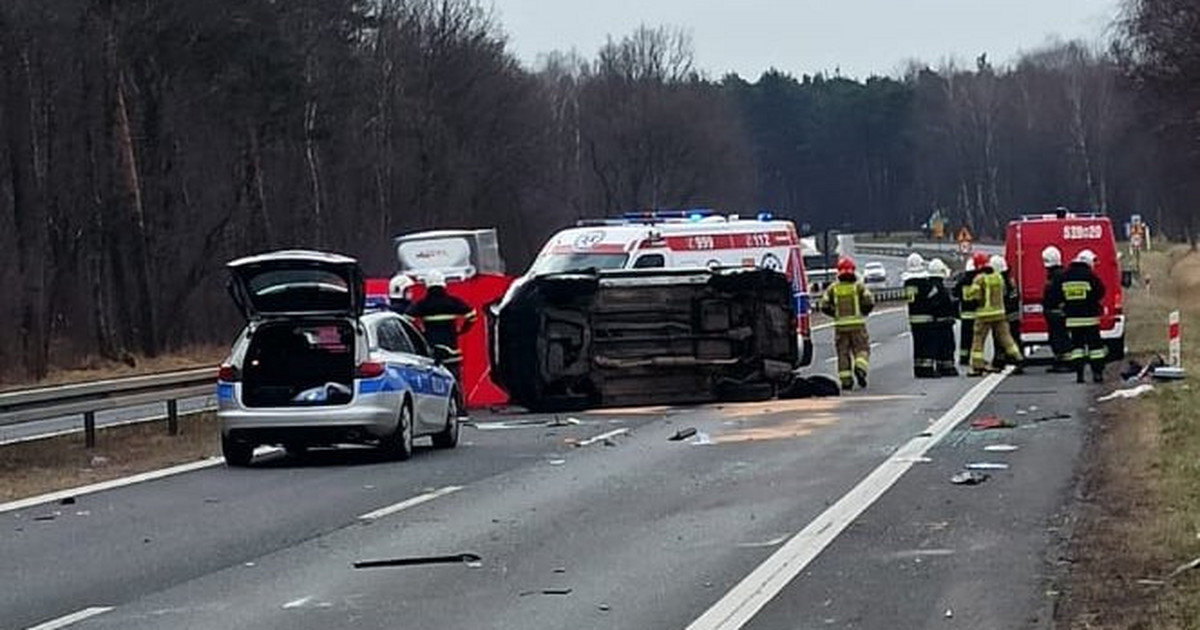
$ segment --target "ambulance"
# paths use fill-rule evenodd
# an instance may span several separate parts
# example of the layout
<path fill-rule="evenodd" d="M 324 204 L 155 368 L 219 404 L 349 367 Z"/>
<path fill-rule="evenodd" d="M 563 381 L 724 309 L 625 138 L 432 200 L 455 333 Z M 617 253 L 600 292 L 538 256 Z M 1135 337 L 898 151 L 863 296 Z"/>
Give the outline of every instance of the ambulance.
<path fill-rule="evenodd" d="M 1108 344 L 1110 360 L 1120 360 L 1125 355 L 1125 320 L 1120 264 L 1112 222 L 1107 216 L 1092 214 L 1075 214 L 1060 210 L 1056 213 L 1026 216 L 1008 223 L 1006 240 L 1006 257 L 1019 287 L 1022 307 L 1020 344 L 1024 348 L 1047 345 L 1049 340 L 1047 323 L 1043 315 L 1042 297 L 1046 281 L 1046 273 L 1042 259 L 1043 249 L 1055 245 L 1061 252 L 1065 267 L 1082 251 L 1088 249 L 1097 255 L 1095 271 L 1105 288 L 1101 321 L 1101 334 Z"/>
<path fill-rule="evenodd" d="M 548 240 L 525 277 L 585 270 L 660 269 L 685 269 L 727 267 L 757 267 L 779 271 L 787 277 L 793 289 L 800 349 L 800 367 L 812 363 L 811 306 L 800 238 L 792 221 L 774 218 L 770 213 L 759 213 L 753 218 L 718 214 L 705 210 L 632 212 L 615 219 L 580 220 L 575 227 L 562 230 Z"/>

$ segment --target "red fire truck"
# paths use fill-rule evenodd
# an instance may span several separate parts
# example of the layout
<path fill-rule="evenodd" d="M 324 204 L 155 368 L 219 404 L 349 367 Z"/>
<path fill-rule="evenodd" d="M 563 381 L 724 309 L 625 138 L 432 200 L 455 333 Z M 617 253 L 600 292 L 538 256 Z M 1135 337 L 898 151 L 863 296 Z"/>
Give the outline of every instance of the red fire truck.
<path fill-rule="evenodd" d="M 1046 345 L 1049 339 L 1047 323 L 1043 315 L 1042 297 L 1047 275 L 1041 254 L 1046 247 L 1055 246 L 1061 251 L 1064 264 L 1068 264 L 1084 249 L 1090 250 L 1098 256 L 1094 270 L 1106 288 L 1101 321 L 1101 334 L 1109 345 L 1109 357 L 1113 360 L 1123 359 L 1125 348 L 1125 321 L 1120 264 L 1111 220 L 1106 216 L 1091 214 L 1076 214 L 1060 211 L 1053 214 L 1025 216 L 1008 224 L 1006 243 L 1006 256 L 1020 290 L 1022 311 L 1020 344 L 1025 348 Z"/>

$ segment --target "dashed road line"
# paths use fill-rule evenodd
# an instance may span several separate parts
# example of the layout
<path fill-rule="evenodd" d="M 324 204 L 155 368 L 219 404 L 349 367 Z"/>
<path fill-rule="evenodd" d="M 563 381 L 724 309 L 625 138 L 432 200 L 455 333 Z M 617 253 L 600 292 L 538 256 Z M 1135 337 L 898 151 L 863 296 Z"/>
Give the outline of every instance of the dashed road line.
<path fill-rule="evenodd" d="M 889 315 L 907 312 L 907 307 L 897 307 L 899 308 L 886 309 L 881 311 L 873 312 L 868 318 L 868 319 L 886 316 Z M 831 322 L 812 327 L 810 331 L 815 332 L 833 328 L 835 324 Z"/>
<path fill-rule="evenodd" d="M 738 630 L 744 626 L 800 573 L 847 527 L 890 489 L 913 465 L 914 458 L 922 457 L 974 411 L 1004 380 L 1011 369 L 1001 374 L 993 374 L 974 387 L 920 437 L 912 439 L 872 472 L 848 493 L 794 536 L 698 618 L 687 626 L 687 630 Z"/>
<path fill-rule="evenodd" d="M 27 630 L 57 630 L 98 615 L 106 613 L 114 609 L 113 607 L 90 607 L 29 628 Z"/>
<path fill-rule="evenodd" d="M 462 490 L 464 486 L 449 486 L 410 498 L 392 505 L 381 508 L 358 517 L 358 521 L 371 522 L 423 504 L 453 493 Z"/>

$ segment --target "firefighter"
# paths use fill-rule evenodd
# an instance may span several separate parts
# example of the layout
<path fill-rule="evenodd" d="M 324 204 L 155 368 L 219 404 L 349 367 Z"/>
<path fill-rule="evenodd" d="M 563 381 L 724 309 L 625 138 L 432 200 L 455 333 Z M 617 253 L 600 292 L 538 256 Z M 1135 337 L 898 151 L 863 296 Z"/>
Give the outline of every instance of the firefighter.
<path fill-rule="evenodd" d="M 1018 373 L 1023 365 L 1020 351 L 1010 334 L 1005 314 L 1004 302 L 1006 285 L 1002 275 L 995 270 L 986 254 L 977 253 L 974 258 L 976 274 L 972 284 L 964 289 L 964 299 L 975 299 L 978 305 L 975 314 L 973 341 L 971 348 L 971 376 L 982 376 L 985 372 L 985 347 L 988 337 L 992 336 L 995 354 L 1003 352 L 1007 359 L 1016 365 Z"/>
<path fill-rule="evenodd" d="M 1100 334 L 1100 319 L 1105 288 L 1094 272 L 1096 256 L 1091 250 L 1083 250 L 1047 291 L 1047 301 L 1049 305 L 1062 311 L 1072 348 L 1069 356 L 1073 365 L 1078 383 L 1085 383 L 1085 364 L 1090 363 L 1094 383 L 1103 383 L 1107 348 Z"/>
<path fill-rule="evenodd" d="M 928 263 L 928 270 L 932 296 L 931 301 L 934 323 L 931 335 L 935 365 L 938 376 L 947 377 L 959 377 L 955 362 L 956 341 L 954 331 L 956 310 L 949 291 L 945 286 L 945 281 L 950 275 L 950 269 L 941 259 L 935 258 Z"/>
<path fill-rule="evenodd" d="M 991 257 L 990 263 L 993 269 L 1000 274 L 1004 281 L 1005 285 L 1004 302 L 1005 314 L 1010 336 L 1020 349 L 1021 345 L 1021 315 L 1020 292 L 1011 276 L 1006 259 L 998 254 Z M 996 368 L 1003 368 L 1003 363 L 1000 353 L 996 353 L 993 363 Z"/>
<path fill-rule="evenodd" d="M 968 289 L 975 279 L 976 271 L 974 259 L 967 261 L 964 273 L 960 277 L 953 289 L 952 296 L 957 307 L 958 319 L 960 323 L 958 361 L 960 366 L 970 366 L 970 349 L 973 341 L 974 331 L 975 311 L 977 307 L 976 301 L 968 297 Z"/>
<path fill-rule="evenodd" d="M 1059 280 L 1063 272 L 1062 252 L 1056 246 L 1048 246 L 1042 252 L 1043 265 L 1046 271 L 1046 280 L 1043 291 L 1042 306 L 1048 329 L 1049 344 L 1054 356 L 1054 364 L 1049 371 L 1053 373 L 1063 373 L 1076 371 L 1070 362 L 1071 342 L 1065 323 L 1065 317 L 1060 306 L 1050 299 L 1050 290 Z"/>
<path fill-rule="evenodd" d="M 388 295 L 390 308 L 395 312 L 403 315 L 407 314 L 412 305 L 410 292 L 415 283 L 411 277 L 406 274 L 401 273 L 393 276 L 389 282 Z"/>
<path fill-rule="evenodd" d="M 837 265 L 837 279 L 825 292 L 821 301 L 821 311 L 834 318 L 836 347 L 838 362 L 839 379 L 844 390 L 852 390 L 856 379 L 860 387 L 866 388 L 869 366 L 870 344 L 865 320 L 874 307 L 873 297 L 863 283 L 858 280 L 855 262 L 849 258 L 841 258 Z"/>
<path fill-rule="evenodd" d="M 446 280 L 441 272 L 434 270 L 427 275 L 425 282 L 427 293 L 424 298 L 412 305 L 408 312 L 410 316 L 420 322 L 429 343 L 433 348 L 439 348 L 446 357 L 443 362 L 455 375 L 456 380 L 460 380 L 460 371 L 462 356 L 458 346 L 458 337 L 470 329 L 477 317 L 476 310 L 460 299 L 449 294 L 446 289 Z"/>
<path fill-rule="evenodd" d="M 908 306 L 908 317 L 911 331 L 913 354 L 913 370 L 915 378 L 931 378 L 937 376 L 933 336 L 934 319 L 932 290 L 933 284 L 926 269 L 925 260 L 917 253 L 911 253 L 906 262 L 906 270 L 902 277 Z"/>

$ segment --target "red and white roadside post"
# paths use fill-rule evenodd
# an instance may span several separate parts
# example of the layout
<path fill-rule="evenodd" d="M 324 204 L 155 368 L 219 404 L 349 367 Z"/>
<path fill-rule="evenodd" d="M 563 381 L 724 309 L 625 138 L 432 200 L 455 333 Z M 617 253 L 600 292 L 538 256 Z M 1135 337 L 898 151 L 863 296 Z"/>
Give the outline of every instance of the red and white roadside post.
<path fill-rule="evenodd" d="M 1177 368 L 1181 368 L 1181 334 L 1180 311 L 1174 311 L 1169 314 L 1168 325 L 1169 358 L 1168 363 L 1170 367 Z"/>

